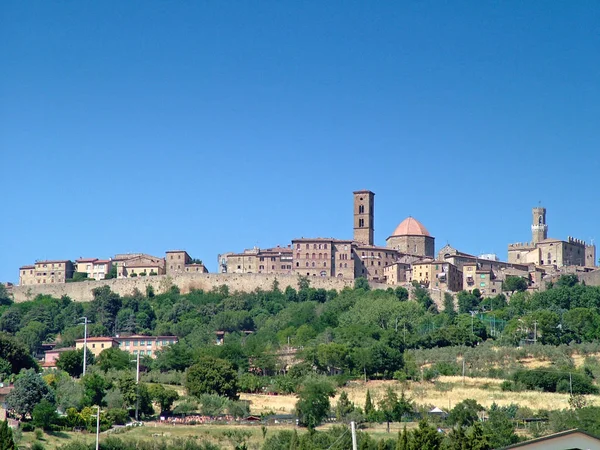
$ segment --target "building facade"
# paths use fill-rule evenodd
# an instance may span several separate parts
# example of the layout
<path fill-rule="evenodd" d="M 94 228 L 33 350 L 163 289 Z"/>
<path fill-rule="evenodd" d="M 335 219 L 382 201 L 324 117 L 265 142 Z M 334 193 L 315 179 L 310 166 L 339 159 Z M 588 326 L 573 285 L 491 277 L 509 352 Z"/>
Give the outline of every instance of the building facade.
<path fill-rule="evenodd" d="M 337 277 L 349 279 L 353 279 L 355 270 L 354 266 L 353 249 L 353 242 L 350 240 L 341 240 L 330 238 L 301 238 L 292 240 L 293 258 L 293 272 L 303 276 Z"/>
<path fill-rule="evenodd" d="M 128 278 L 142 276 L 164 275 L 166 272 L 166 266 L 165 259 L 146 254 L 118 254 L 112 260 L 112 264 L 116 266 L 117 278 Z"/>
<path fill-rule="evenodd" d="M 191 258 L 187 252 L 183 250 L 166 251 L 165 266 L 166 274 L 184 273 L 208 273 L 208 271 L 202 262 L 202 261 Z"/>
<path fill-rule="evenodd" d="M 178 342 L 178 338 L 174 336 L 151 336 L 134 335 L 126 337 L 120 337 L 120 349 L 133 355 L 148 356 L 154 358 L 156 357 L 156 352 L 165 348 Z"/>
<path fill-rule="evenodd" d="M 117 348 L 120 346 L 120 342 L 118 339 L 111 337 L 87 337 L 87 346 L 88 350 L 92 352 L 97 358 L 103 350 L 110 348 Z M 75 341 L 76 345 L 76 349 L 82 349 L 84 346 L 84 339 L 78 339 Z"/>
<path fill-rule="evenodd" d="M 46 261 L 39 261 L 32 265 L 23 266 L 19 268 L 19 283 L 21 286 L 26 285 L 43 284 L 65 283 L 67 279 L 71 279 L 73 277 L 74 269 L 73 263 L 69 260 L 50 260 Z"/>
<path fill-rule="evenodd" d="M 88 279 L 100 280 L 105 279 L 110 272 L 112 268 L 112 260 L 101 260 L 97 258 L 81 258 L 76 261 L 76 267 L 75 271 L 81 273 L 86 273 Z"/>
<path fill-rule="evenodd" d="M 569 237 L 565 240 L 548 238 L 548 226 L 546 218 L 546 209 L 541 207 L 532 208 L 533 221 L 531 226 L 532 238 L 531 242 L 508 244 L 508 262 L 519 264 L 533 264 L 537 266 L 558 268 L 562 267 L 575 266 L 592 268 L 596 267 L 596 247 L 592 244 L 588 244 L 582 240 Z"/>
<path fill-rule="evenodd" d="M 293 251 L 291 246 L 283 247 L 278 246 L 276 247 L 263 249 L 256 247 L 244 250 L 242 253 L 226 253 L 219 256 L 219 265 L 221 273 L 253 273 L 276 274 L 289 274 L 293 273 Z"/>
<path fill-rule="evenodd" d="M 463 288 L 463 273 L 455 266 L 447 262 L 428 259 L 414 262 L 411 266 L 411 281 L 415 281 L 425 287 L 432 289 L 438 289 L 443 291 L 460 292 Z"/>

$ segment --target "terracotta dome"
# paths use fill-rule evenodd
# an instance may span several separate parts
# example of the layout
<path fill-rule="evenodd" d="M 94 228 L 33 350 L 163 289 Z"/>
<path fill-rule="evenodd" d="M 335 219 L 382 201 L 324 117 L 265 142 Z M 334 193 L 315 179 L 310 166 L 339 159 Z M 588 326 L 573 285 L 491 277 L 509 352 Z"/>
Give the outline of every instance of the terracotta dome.
<path fill-rule="evenodd" d="M 427 229 L 417 220 L 411 217 L 408 217 L 399 224 L 391 236 L 403 236 L 407 235 L 416 236 L 431 236 Z"/>

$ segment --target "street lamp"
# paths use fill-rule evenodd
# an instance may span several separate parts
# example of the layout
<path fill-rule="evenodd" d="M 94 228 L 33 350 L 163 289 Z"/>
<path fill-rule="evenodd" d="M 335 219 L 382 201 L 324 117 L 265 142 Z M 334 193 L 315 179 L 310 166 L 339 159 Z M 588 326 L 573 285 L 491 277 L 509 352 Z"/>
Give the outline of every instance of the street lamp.
<path fill-rule="evenodd" d="M 99 450 L 99 440 L 100 420 L 100 407 L 98 404 L 97 408 L 97 412 L 96 416 L 97 420 L 96 425 L 96 444 L 95 449 L 98 450 Z M 92 417 L 94 416 L 93 414 Z"/>
<path fill-rule="evenodd" d="M 472 320 L 471 321 L 471 330 L 473 335 L 474 333 L 474 317 L 477 312 L 472 310 L 470 312 Z"/>
<path fill-rule="evenodd" d="M 131 362 L 136 362 L 136 405 L 135 416 L 136 422 L 138 421 L 139 409 L 139 384 L 140 362 L 140 354 L 138 350 L 137 357 L 135 360 L 131 360 Z"/>
<path fill-rule="evenodd" d="M 87 354 L 87 324 L 89 323 L 87 317 L 82 317 L 78 320 L 83 320 L 84 322 L 84 335 L 83 356 L 83 374 L 81 375 L 85 376 L 86 372 Z"/>

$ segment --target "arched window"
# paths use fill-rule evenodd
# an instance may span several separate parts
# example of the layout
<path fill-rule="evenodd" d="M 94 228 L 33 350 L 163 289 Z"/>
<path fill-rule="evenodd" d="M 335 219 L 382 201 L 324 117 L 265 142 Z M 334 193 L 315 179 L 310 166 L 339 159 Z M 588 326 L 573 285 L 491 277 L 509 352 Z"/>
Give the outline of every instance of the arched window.
<path fill-rule="evenodd" d="M 538 222 L 540 225 L 543 224 L 543 217 L 541 216 L 539 216 L 539 218 Z"/>
<path fill-rule="evenodd" d="M 364 227 L 364 219 L 360 218 L 362 219 L 359 219 L 359 227 Z"/>
<path fill-rule="evenodd" d="M 309 259 L 309 253 L 306 253 L 306 259 Z"/>
<path fill-rule="evenodd" d="M 312 262 L 312 267 L 315 267 L 315 262 Z"/>
<path fill-rule="evenodd" d="M 548 253 L 548 262 L 551 262 L 552 257 L 551 253 Z"/>
<path fill-rule="evenodd" d="M 344 263 L 344 268 L 347 268 L 347 263 Z"/>
<path fill-rule="evenodd" d="M 327 263 L 325 261 L 323 264 L 323 267 L 327 267 Z"/>
<path fill-rule="evenodd" d="M 340 268 L 344 267 L 343 266 L 343 263 L 340 262 Z"/>
<path fill-rule="evenodd" d="M 306 262 L 306 267 L 309 267 L 309 262 Z"/>
<path fill-rule="evenodd" d="M 364 212 L 364 205 L 359 205 L 359 214 L 363 214 Z"/>
<path fill-rule="evenodd" d="M 313 260 L 316 259 L 316 254 L 314 253 L 312 253 L 312 258 Z"/>
<path fill-rule="evenodd" d="M 321 259 L 322 259 L 323 256 L 322 253 L 319 253 L 318 258 Z"/>

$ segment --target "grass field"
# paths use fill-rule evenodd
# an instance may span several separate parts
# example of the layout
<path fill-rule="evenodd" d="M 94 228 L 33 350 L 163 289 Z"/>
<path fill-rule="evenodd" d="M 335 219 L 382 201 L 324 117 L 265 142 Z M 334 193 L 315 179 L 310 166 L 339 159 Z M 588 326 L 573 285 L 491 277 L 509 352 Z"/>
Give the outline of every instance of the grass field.
<path fill-rule="evenodd" d="M 464 385 L 462 377 L 448 376 L 442 376 L 434 383 L 424 383 L 414 382 L 402 383 L 395 381 L 371 381 L 367 383 L 360 381 L 349 382 L 343 390 L 347 392 L 351 401 L 360 406 L 364 406 L 367 388 L 375 402 L 382 397 L 385 390 L 390 387 L 399 393 L 403 388 L 408 397 L 415 401 L 419 405 L 425 406 L 430 405 L 446 410 L 450 409 L 459 402 L 469 397 L 488 408 L 493 402 L 502 405 L 507 405 L 513 403 L 533 409 L 546 409 L 551 410 L 568 408 L 568 394 L 546 393 L 532 391 L 518 392 L 504 392 L 500 390 L 500 384 L 502 380 L 487 378 L 465 378 Z M 292 413 L 297 398 L 292 395 L 264 395 L 242 394 L 241 398 L 250 401 L 251 412 L 258 414 L 271 411 L 277 413 Z M 590 405 L 600 405 L 600 396 L 586 396 Z M 337 397 L 332 400 L 333 406 L 337 401 Z"/>
<path fill-rule="evenodd" d="M 403 388 L 407 396 L 419 406 L 428 408 L 435 406 L 447 411 L 463 399 L 471 398 L 488 408 L 493 403 L 504 405 L 513 403 L 533 409 L 563 409 L 568 407 L 568 395 L 562 394 L 527 391 L 523 392 L 502 392 L 499 387 L 502 380 L 486 378 L 465 378 L 464 383 L 462 377 L 442 376 L 434 383 L 383 381 L 371 381 L 367 383 L 360 381 L 353 381 L 343 388 L 348 394 L 351 401 L 360 406 L 364 406 L 367 388 L 376 404 L 383 395 L 385 390 L 390 387 L 399 393 Z M 225 449 L 232 449 L 244 438 L 251 449 L 259 449 L 264 440 L 261 425 L 213 425 L 175 426 L 149 422 L 143 427 L 135 428 L 125 433 L 114 435 L 123 439 L 170 439 L 178 437 L 190 437 L 210 441 Z M 241 399 L 248 400 L 252 414 L 269 413 L 292 414 L 297 398 L 293 395 L 273 395 L 241 394 Z M 51 435 L 45 434 L 41 442 L 47 450 L 55 450 L 58 446 L 75 441 L 79 441 L 88 443 L 95 442 L 95 434 L 70 432 Z M 365 430 L 377 439 L 394 435 L 401 429 L 401 424 L 392 424 L 390 435 L 386 433 L 385 424 L 375 424 Z M 22 448 L 28 448 L 36 439 L 34 433 L 23 433 Z M 268 426 L 267 436 L 279 430 L 293 428 L 289 425 Z M 586 396 L 590 405 L 600 406 L 600 396 Z M 337 397 L 331 401 L 333 407 L 337 401 Z M 101 440 L 106 438 L 107 434 L 101 434 Z M 410 429 L 414 424 L 407 424 Z M 323 425 L 326 428 L 332 425 Z"/>

